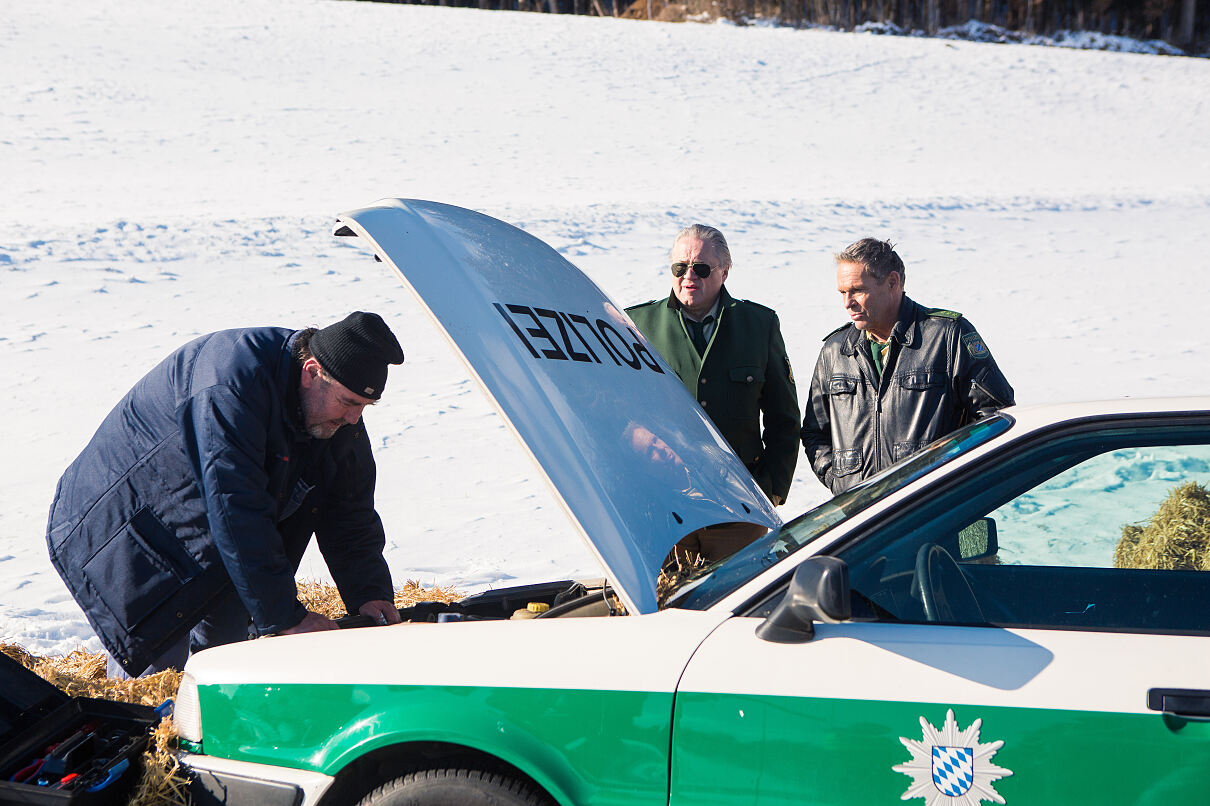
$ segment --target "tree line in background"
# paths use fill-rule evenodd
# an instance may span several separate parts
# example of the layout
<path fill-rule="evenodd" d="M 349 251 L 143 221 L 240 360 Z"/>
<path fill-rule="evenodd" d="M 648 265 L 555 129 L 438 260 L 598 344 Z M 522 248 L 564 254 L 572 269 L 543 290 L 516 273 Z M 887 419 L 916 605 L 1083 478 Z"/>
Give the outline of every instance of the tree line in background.
<path fill-rule="evenodd" d="M 1200 20 L 1196 0 L 786 0 L 775 7 L 781 20 L 789 24 L 803 23 L 829 25 L 848 30 L 867 21 L 892 23 L 905 30 L 921 30 L 928 34 L 973 20 L 1024 33 L 1050 35 L 1060 31 L 1092 31 L 1141 39 L 1159 39 L 1182 48 L 1195 46 L 1194 31 L 1207 29 L 1210 4 L 1203 0 Z M 770 0 L 718 0 L 740 14 L 759 13 L 761 5 L 771 5 Z M 687 0 L 692 5 L 713 5 L 712 0 Z"/>
<path fill-rule="evenodd" d="M 828 26 L 848 31 L 865 23 L 889 23 L 904 31 L 921 31 L 929 35 L 972 20 L 1025 34 L 1053 35 L 1061 31 L 1087 31 L 1146 40 L 1158 39 L 1191 53 L 1210 39 L 1210 0 L 1096 0 L 374 0 L 384 2 L 610 16 L 670 21 L 724 18 L 741 24 L 762 19 L 793 26 Z"/>

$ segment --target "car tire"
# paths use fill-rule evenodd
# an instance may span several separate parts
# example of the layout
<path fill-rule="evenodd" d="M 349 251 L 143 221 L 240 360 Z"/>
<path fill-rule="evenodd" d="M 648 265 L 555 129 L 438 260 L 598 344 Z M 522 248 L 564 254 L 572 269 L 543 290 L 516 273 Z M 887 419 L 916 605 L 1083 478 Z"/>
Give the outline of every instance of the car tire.
<path fill-rule="evenodd" d="M 499 774 L 470 769 L 437 769 L 412 773 L 390 781 L 372 792 L 360 801 L 359 806 L 547 806 L 553 802 L 532 785 Z"/>

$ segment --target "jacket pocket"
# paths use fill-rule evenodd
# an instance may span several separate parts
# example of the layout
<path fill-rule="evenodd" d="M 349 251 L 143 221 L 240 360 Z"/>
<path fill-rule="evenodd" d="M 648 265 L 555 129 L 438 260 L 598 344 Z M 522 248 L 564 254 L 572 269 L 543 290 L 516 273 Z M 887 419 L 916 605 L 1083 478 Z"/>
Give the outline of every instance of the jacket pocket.
<path fill-rule="evenodd" d="M 731 381 L 739 383 L 752 384 L 763 384 L 764 380 L 764 372 L 763 368 L 756 366 L 743 366 L 739 367 L 734 367 L 729 370 L 729 377 Z"/>
<path fill-rule="evenodd" d="M 825 387 L 825 392 L 830 395 L 850 395 L 856 392 L 858 384 L 858 380 L 855 376 L 841 375 L 833 375 L 827 381 Z"/>
<path fill-rule="evenodd" d="M 183 547 L 172 532 L 146 507 L 141 507 L 132 517 L 83 567 L 83 574 L 98 596 L 127 630 L 134 627 L 202 570 L 199 564 Z"/>
<path fill-rule="evenodd" d="M 982 394 L 992 404 L 991 408 L 1002 408 L 1011 405 L 1009 401 L 996 394 L 985 384 L 977 380 L 972 380 L 972 386 Z M 988 412 L 981 412 L 979 416 L 985 416 Z"/>
<path fill-rule="evenodd" d="M 724 380 L 719 386 L 711 387 L 708 413 L 723 432 L 741 458 L 750 459 L 759 451 L 759 406 L 765 378 L 763 367 L 752 365 L 728 367 L 721 375 Z M 755 433 L 757 445 L 754 449 L 746 451 L 737 443 L 747 441 L 744 432 Z"/>
<path fill-rule="evenodd" d="M 925 390 L 944 386 L 947 381 L 947 374 L 941 371 L 917 369 L 903 372 L 896 376 L 901 388 L 912 390 Z"/>
<path fill-rule="evenodd" d="M 862 453 L 860 449 L 844 449 L 834 451 L 832 471 L 834 476 L 841 476 L 850 474 L 859 471 L 862 465 Z"/>
<path fill-rule="evenodd" d="M 304 479 L 299 479 L 295 486 L 294 490 L 290 497 L 285 503 L 277 517 L 277 523 L 281 523 L 292 515 L 298 510 L 309 493 L 313 490 L 315 485 L 309 484 Z"/>

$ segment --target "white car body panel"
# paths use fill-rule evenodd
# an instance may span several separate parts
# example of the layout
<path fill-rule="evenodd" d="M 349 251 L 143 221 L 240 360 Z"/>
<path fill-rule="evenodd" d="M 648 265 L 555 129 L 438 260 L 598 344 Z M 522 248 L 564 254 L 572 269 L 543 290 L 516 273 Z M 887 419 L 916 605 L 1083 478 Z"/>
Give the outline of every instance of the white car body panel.
<path fill-rule="evenodd" d="M 187 669 L 199 686 L 260 681 L 276 685 L 321 684 L 350 680 L 366 685 L 500 686 L 593 689 L 616 691 L 672 692 L 685 662 L 707 634 L 728 614 L 717 611 L 669 610 L 647 616 L 620 618 L 584 618 L 403 624 L 390 627 L 322 632 L 262 639 L 214 648 L 191 658 Z M 505 657 L 508 663 L 488 662 Z"/>
<path fill-rule="evenodd" d="M 719 627 L 697 651 L 677 691 L 891 701 L 905 699 L 956 704 L 1147 714 L 1147 690 L 1153 687 L 1196 688 L 1204 686 L 1210 662 L 1210 641 L 1184 636 L 1056 630 L 1016 630 L 930 625 L 854 623 L 816 625 L 816 638 L 803 644 L 780 644 L 762 640 L 754 634 L 761 618 L 733 618 Z"/>
<path fill-rule="evenodd" d="M 773 507 L 698 404 L 620 308 L 587 277 L 550 247 L 523 231 L 482 214 L 442 204 L 412 200 L 388 200 L 340 215 L 336 233 L 360 235 L 426 307 L 542 470 L 568 514 L 604 566 L 630 613 L 656 611 L 655 581 L 662 561 L 675 543 L 691 531 L 716 523 L 745 522 L 772 529 L 782 524 Z"/>

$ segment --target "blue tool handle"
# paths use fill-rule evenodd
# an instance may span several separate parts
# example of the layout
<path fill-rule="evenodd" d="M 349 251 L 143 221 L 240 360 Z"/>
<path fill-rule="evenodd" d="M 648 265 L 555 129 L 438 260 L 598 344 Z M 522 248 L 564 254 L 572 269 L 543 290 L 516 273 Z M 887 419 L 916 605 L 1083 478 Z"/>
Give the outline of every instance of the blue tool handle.
<path fill-rule="evenodd" d="M 107 769 L 105 779 L 87 788 L 86 792 L 96 792 L 104 789 L 118 779 L 130 766 L 128 759 L 123 759 Z"/>

